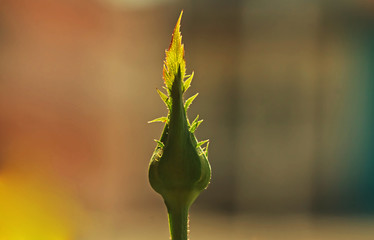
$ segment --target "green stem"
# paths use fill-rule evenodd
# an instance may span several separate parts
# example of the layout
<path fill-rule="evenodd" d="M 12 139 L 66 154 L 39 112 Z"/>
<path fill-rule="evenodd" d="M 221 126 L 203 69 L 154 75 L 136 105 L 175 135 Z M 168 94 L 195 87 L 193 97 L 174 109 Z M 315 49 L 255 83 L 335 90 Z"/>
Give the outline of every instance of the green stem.
<path fill-rule="evenodd" d="M 177 207 L 171 206 L 167 204 L 170 232 L 171 236 L 171 240 L 188 240 L 188 212 L 189 208 L 187 207 L 180 207 L 182 206 Z"/>

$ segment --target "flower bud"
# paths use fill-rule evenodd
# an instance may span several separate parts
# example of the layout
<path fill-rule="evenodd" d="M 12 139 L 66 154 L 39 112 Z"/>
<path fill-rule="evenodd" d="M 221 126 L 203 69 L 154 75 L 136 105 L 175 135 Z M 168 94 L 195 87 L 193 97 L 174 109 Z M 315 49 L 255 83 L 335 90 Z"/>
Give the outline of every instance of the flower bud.
<path fill-rule="evenodd" d="M 160 140 L 157 140 L 157 146 L 150 161 L 149 170 L 149 182 L 153 189 L 163 197 L 169 213 L 169 221 L 172 240 L 187 240 L 187 221 L 189 208 L 200 193 L 204 189 L 208 186 L 211 176 L 211 169 L 207 157 L 208 153 L 208 149 L 201 146 L 209 141 L 198 142 L 194 134 L 194 132 L 202 121 L 197 118 L 190 124 L 187 117 L 187 109 L 197 95 L 193 96 L 184 102 L 183 97 L 184 92 L 189 88 L 193 75 L 189 76 L 185 76 L 184 46 L 181 41 L 181 35 L 179 31 L 182 12 L 175 27 L 172 39 L 169 48 L 166 52 L 166 57 L 164 65 L 163 77 L 166 85 L 167 95 L 158 90 L 159 94 L 169 110 L 168 116 L 159 118 L 150 122 L 159 121 L 164 122 L 165 124 Z"/>

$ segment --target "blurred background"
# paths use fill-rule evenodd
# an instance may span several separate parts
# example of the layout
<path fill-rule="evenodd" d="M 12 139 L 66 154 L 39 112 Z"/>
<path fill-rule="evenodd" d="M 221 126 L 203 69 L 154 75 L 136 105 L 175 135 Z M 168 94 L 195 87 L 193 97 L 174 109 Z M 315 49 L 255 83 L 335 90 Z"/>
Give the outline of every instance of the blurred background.
<path fill-rule="evenodd" d="M 181 28 L 186 49 L 187 73 L 195 70 L 195 78 L 187 95 L 201 92 L 189 111 L 190 120 L 198 114 L 205 120 L 196 133 L 199 140 L 210 138 L 210 160 L 213 171 L 211 184 L 191 208 L 191 239 L 248 239 L 252 240 L 279 239 L 374 239 L 374 2 L 369 0 L 287 1 L 222 0 L 0 0 L 0 240 L 42 240 L 169 239 L 166 210 L 160 197 L 149 186 L 147 176 L 149 160 L 163 126 L 146 122 L 167 113 L 155 90 L 163 85 L 162 66 L 173 28 L 181 10 L 185 9 Z"/>

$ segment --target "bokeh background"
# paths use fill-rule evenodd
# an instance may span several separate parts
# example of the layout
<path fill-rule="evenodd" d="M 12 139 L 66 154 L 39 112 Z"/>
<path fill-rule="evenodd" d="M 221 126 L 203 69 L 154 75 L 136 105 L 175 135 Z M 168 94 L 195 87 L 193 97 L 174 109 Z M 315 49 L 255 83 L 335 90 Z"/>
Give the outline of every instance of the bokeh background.
<path fill-rule="evenodd" d="M 188 0 L 0 0 L 0 240 L 48 240 L 169 239 L 166 210 L 161 199 L 149 186 L 147 176 L 148 163 L 163 126 L 146 122 L 167 113 L 155 90 L 163 85 L 162 68 L 165 50 L 169 45 L 172 31 L 180 12 L 183 8 L 182 32 L 186 50 L 187 72 L 196 71 L 189 95 L 201 92 L 188 112 L 191 119 L 198 114 L 205 120 L 197 132 L 198 139 L 210 139 L 210 160 L 213 170 L 211 185 L 198 199 L 191 210 L 191 239 L 248 239 L 252 240 L 279 239 L 374 239 L 374 3 L 369 0 L 322 1 Z"/>

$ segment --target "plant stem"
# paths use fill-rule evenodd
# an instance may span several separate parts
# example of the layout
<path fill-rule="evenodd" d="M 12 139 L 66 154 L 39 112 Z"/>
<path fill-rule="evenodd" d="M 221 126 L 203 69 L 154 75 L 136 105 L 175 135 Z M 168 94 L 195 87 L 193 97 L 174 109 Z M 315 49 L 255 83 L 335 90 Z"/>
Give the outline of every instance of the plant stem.
<path fill-rule="evenodd" d="M 188 207 L 176 206 L 172 206 L 168 204 L 167 205 L 169 221 L 169 225 L 171 237 L 171 240 L 188 240 L 188 212 L 189 208 Z"/>

